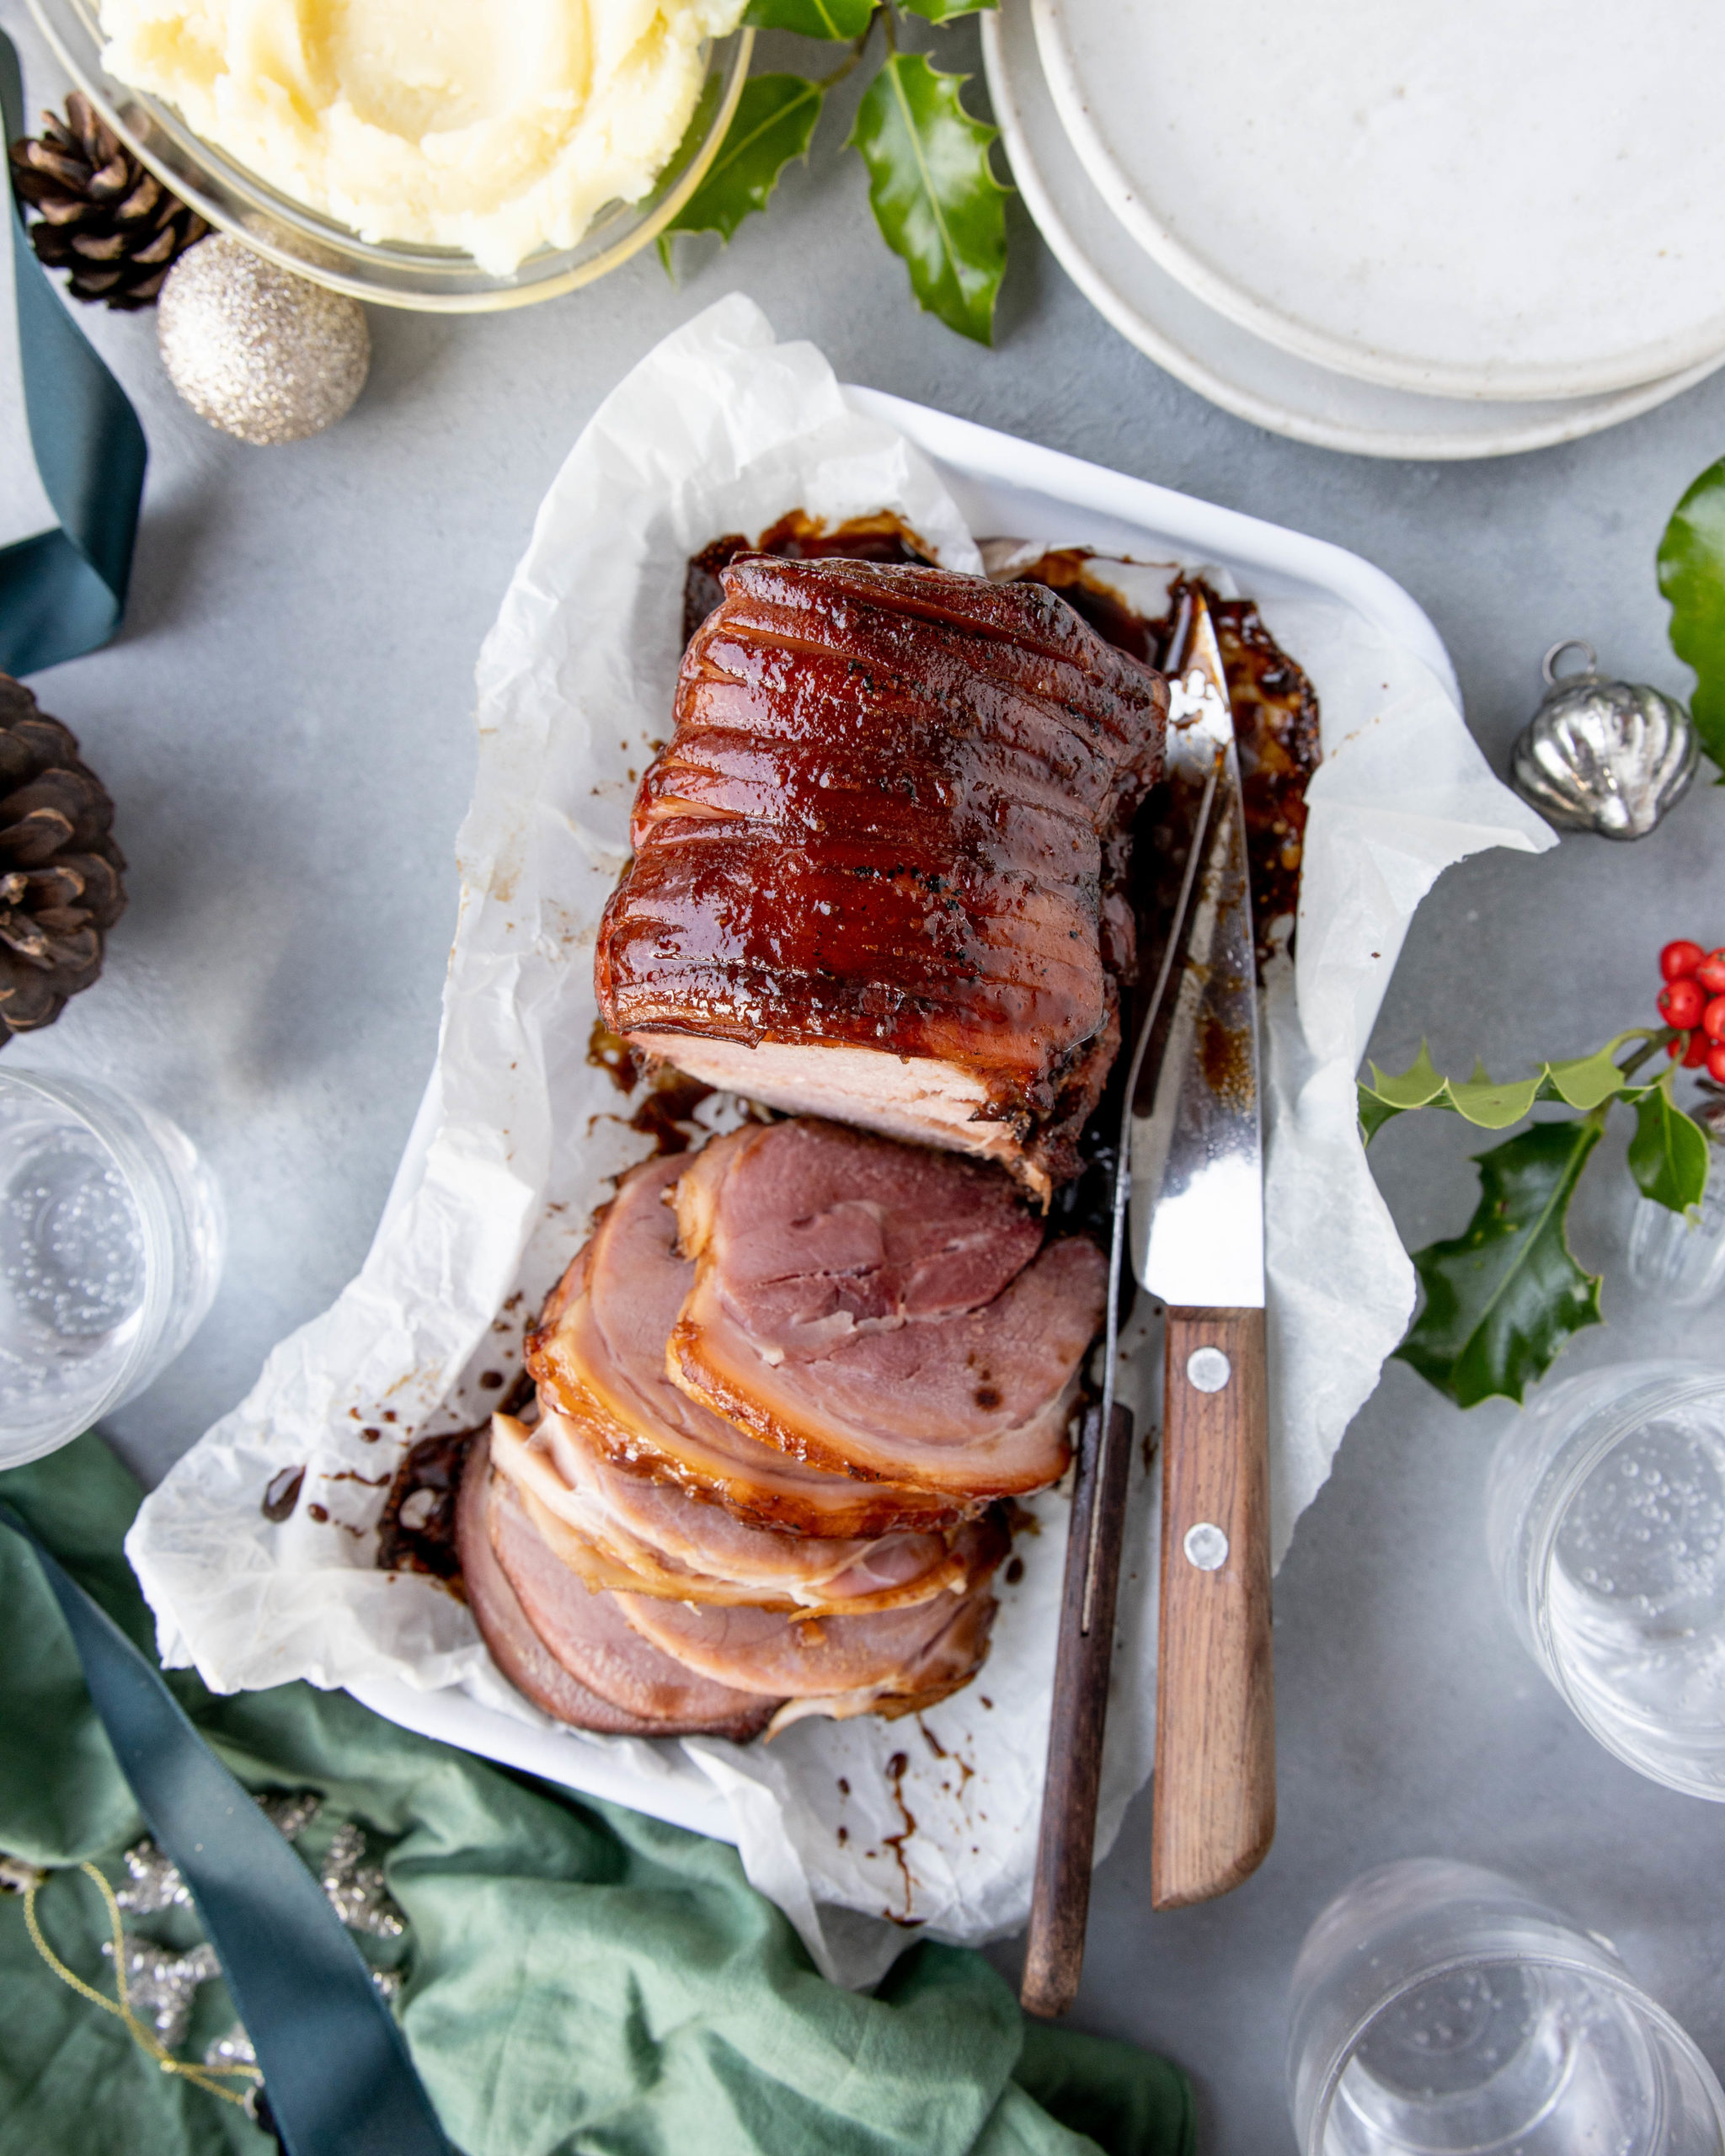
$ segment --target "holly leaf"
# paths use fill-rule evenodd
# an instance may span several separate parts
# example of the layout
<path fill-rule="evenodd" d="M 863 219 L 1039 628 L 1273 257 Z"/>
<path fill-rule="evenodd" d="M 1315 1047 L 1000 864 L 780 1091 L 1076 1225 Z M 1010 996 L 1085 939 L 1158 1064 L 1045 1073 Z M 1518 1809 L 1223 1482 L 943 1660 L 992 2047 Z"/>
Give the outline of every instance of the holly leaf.
<path fill-rule="evenodd" d="M 1694 670 L 1698 681 L 1690 707 L 1703 745 L 1725 780 L 1725 458 L 1701 473 L 1680 501 L 1660 541 L 1657 558 L 1660 590 L 1673 608 L 1669 635 L 1674 654 Z"/>
<path fill-rule="evenodd" d="M 1486 1129 L 1503 1129 L 1526 1118 L 1540 1091 L 1541 1078 L 1500 1083 L 1491 1081 L 1482 1065 L 1477 1063 L 1473 1077 L 1466 1081 L 1450 1081 L 1447 1088 L 1450 1104 L 1466 1119 Z"/>
<path fill-rule="evenodd" d="M 940 24 L 962 15 L 995 8 L 997 0 L 900 0 L 905 10 L 935 24 Z"/>
<path fill-rule="evenodd" d="M 957 331 L 985 344 L 991 343 L 993 312 L 1006 260 L 1005 188 L 993 173 L 989 151 L 999 131 L 970 116 L 959 100 L 965 76 L 937 72 L 921 54 L 890 54 L 862 98 L 851 138 L 868 167 L 873 215 L 888 245 L 905 259 L 917 302 Z"/>
<path fill-rule="evenodd" d="M 825 93 L 820 85 L 796 75 L 770 73 L 747 81 L 720 149 L 698 187 L 660 236 L 660 260 L 670 269 L 670 234 L 677 231 L 715 231 L 727 243 L 747 215 L 764 209 L 787 163 L 806 154 L 823 106 Z"/>
<path fill-rule="evenodd" d="M 1674 1104 L 1668 1076 L 1644 1091 L 1637 1102 L 1637 1128 L 1628 1148 L 1628 1166 L 1644 1197 L 1682 1214 L 1699 1204 L 1706 1186 L 1709 1165 L 1709 1140 L 1701 1128 Z"/>
<path fill-rule="evenodd" d="M 1614 1058 L 1625 1040 L 1633 1037 L 1628 1034 L 1617 1037 L 1593 1055 L 1546 1065 L 1544 1075 L 1551 1090 L 1544 1097 L 1556 1097 L 1571 1106 L 1588 1112 L 1625 1089 L 1626 1081 Z"/>
<path fill-rule="evenodd" d="M 745 24 L 760 29 L 784 30 L 828 41 L 852 41 L 865 34 L 874 13 L 875 0 L 750 0 L 742 19 Z"/>
<path fill-rule="evenodd" d="M 1497 1395 L 1520 1402 L 1527 1384 L 1541 1377 L 1571 1336 L 1600 1321 L 1599 1278 L 1584 1273 L 1570 1252 L 1565 1229 L 1568 1203 L 1603 1128 L 1603 1114 L 1538 1124 L 1476 1158 L 1482 1190 L 1478 1207 L 1461 1237 L 1433 1244 L 1413 1257 L 1423 1293 L 1423 1308 L 1397 1353 L 1462 1408 Z"/>

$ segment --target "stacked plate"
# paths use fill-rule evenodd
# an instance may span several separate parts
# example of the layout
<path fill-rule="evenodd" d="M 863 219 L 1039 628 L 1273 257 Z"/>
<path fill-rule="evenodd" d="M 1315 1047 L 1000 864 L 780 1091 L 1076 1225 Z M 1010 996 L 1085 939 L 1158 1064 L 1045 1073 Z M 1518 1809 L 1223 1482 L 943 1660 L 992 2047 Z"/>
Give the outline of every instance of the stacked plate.
<path fill-rule="evenodd" d="M 982 24 L 988 82 L 1018 189 L 1059 261 L 1109 322 L 1167 371 L 1226 409 L 1279 433 L 1334 449 L 1392 457 L 1454 459 L 1506 454 L 1578 439 L 1658 405 L 1725 364 L 1725 136 L 1709 106 L 1725 68 L 1725 9 L 1714 0 L 1642 0 L 1631 25 L 1615 0 L 1452 0 L 1439 9 L 1399 0 L 1005 0 Z"/>

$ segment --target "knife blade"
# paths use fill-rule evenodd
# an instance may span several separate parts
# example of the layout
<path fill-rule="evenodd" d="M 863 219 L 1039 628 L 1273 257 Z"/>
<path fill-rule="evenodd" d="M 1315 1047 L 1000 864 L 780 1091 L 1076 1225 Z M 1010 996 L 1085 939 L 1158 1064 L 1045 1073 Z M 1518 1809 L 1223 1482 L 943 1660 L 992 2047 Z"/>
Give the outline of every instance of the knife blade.
<path fill-rule="evenodd" d="M 1027 2011 L 1047 2017 L 1064 2013 L 1075 1997 L 1081 1969 L 1133 1428 L 1132 1415 L 1116 1398 L 1123 1279 L 1130 1216 L 1133 1111 L 1138 1089 L 1150 1083 L 1166 1051 L 1171 984 L 1183 977 L 1185 933 L 1204 862 L 1212 811 L 1220 792 L 1220 757 L 1232 731 L 1213 633 L 1201 595 L 1190 595 L 1175 627 L 1170 648 L 1182 655 L 1206 637 L 1215 666 L 1171 664 L 1167 762 L 1183 787 L 1195 782 L 1198 801 L 1181 884 L 1136 1021 L 1133 1049 L 1126 1070 L 1112 1192 L 1110 1246 L 1101 1399 L 1085 1417 L 1080 1439 L 1065 1573 L 1047 1762 L 1021 2001 Z"/>
<path fill-rule="evenodd" d="M 1151 1901 L 1160 1909 L 1226 1893 L 1263 1860 L 1274 1829 L 1274 1710 L 1270 1620 L 1262 1149 L 1256 975 L 1244 805 L 1231 718 L 1217 762 L 1215 799 L 1178 983 L 1164 999 L 1162 1054 L 1146 1059 L 1130 1108 L 1134 1268 L 1142 1285 L 1166 1303 L 1157 1730 L 1152 1805 Z M 1189 664 L 1226 694 L 1219 652 L 1207 617 L 1194 637 Z"/>

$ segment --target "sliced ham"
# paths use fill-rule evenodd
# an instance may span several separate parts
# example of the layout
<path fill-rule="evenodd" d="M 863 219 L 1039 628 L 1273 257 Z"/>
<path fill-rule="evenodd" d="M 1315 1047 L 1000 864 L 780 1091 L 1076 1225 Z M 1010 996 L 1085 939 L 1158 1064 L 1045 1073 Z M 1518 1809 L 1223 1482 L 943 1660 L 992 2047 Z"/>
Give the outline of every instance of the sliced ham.
<path fill-rule="evenodd" d="M 901 1529 L 939 1529 L 979 1507 L 966 1493 L 898 1487 L 888 1477 L 869 1485 L 803 1465 L 704 1407 L 671 1383 L 666 1367 L 666 1342 L 695 1279 L 695 1267 L 676 1251 L 676 1215 L 664 1199 L 686 1163 L 677 1156 L 646 1161 L 626 1177 L 590 1241 L 554 1292 L 526 1346 L 526 1362 L 544 1406 L 563 1417 L 617 1470 L 719 1503 L 745 1523 L 829 1540 L 872 1539 Z"/>
<path fill-rule="evenodd" d="M 932 1706 L 969 1683 L 986 1657 L 991 1626 L 998 1606 L 991 1595 L 973 1593 L 964 1598 L 945 1630 L 920 1652 L 914 1663 L 883 1684 L 833 1694 L 801 1696 L 788 1700 L 773 1717 L 766 1732 L 769 1740 L 794 1721 L 818 1715 L 840 1720 L 872 1712 L 886 1720 Z"/>
<path fill-rule="evenodd" d="M 480 1628 L 505 1675 L 547 1710 L 580 1726 L 612 1732 L 665 1735 L 713 1733 L 746 1739 L 765 1727 L 782 1694 L 771 1697 L 706 1676 L 654 1645 L 625 1620 L 615 1596 L 593 1592 L 553 1555 L 533 1527 L 511 1485 L 490 1469 L 488 1444 L 480 1440 L 464 1474 L 462 1497 L 476 1485 L 462 1554 L 470 1595 L 476 1572 L 490 1589 Z M 539 1684 L 542 1673 L 502 1605 L 477 1544 L 481 1524 L 501 1579 L 511 1592 L 515 1611 L 577 1689 Z M 530 1691 L 516 1671 L 524 1671 L 540 1689 Z"/>
<path fill-rule="evenodd" d="M 991 1570 L 1005 1552 L 1005 1532 L 993 1514 L 946 1534 L 902 1533 L 870 1540 L 832 1540 L 789 1535 L 740 1521 L 722 1507 L 693 1499 L 674 1485 L 656 1485 L 613 1468 L 580 1425 L 552 1412 L 531 1431 L 510 1416 L 494 1417 L 491 1440 L 493 1462 L 515 1485 L 547 1546 L 592 1586 L 623 1589 L 704 1604 L 750 1604 L 813 1614 L 851 1614 L 927 1601 Z"/>
<path fill-rule="evenodd" d="M 925 1705 L 935 1670 L 947 1691 L 965 1680 L 979 1658 L 995 1604 L 985 1586 L 979 1585 L 967 1596 L 869 1616 L 810 1620 L 752 1609 L 697 1609 L 653 1598 L 622 1593 L 614 1598 L 622 1615 L 644 1639 L 712 1680 L 777 1694 L 783 1699 L 825 1701 L 869 1694 L 871 1712 L 886 1698 Z M 941 1645 L 955 1629 L 976 1649 L 963 1676 L 955 1676 Z"/>
<path fill-rule="evenodd" d="M 897 1145 L 825 1122 L 805 1118 L 746 1128 L 708 1144 L 675 1184 L 681 1244 L 695 1262 L 695 1278 L 670 1337 L 666 1364 L 679 1389 L 763 1444 L 831 1473 L 892 1480 L 957 1497 L 996 1497 L 1044 1486 L 1063 1472 L 1082 1360 L 1102 1318 L 1106 1267 L 1099 1250 L 1081 1236 L 1048 1242 L 999 1172 L 949 1155 Z"/>
<path fill-rule="evenodd" d="M 754 557 L 724 569 L 723 600 L 692 638 L 679 674 L 674 737 L 645 775 L 635 808 L 633 860 L 606 910 L 595 951 L 596 992 L 607 1025 L 696 1076 L 788 1110 L 814 1113 L 1002 1161 L 1041 1198 L 1076 1169 L 1075 1139 L 1098 1096 L 1117 1038 L 1118 981 L 1132 966 L 1130 910 L 1124 899 L 1129 825 L 1161 767 L 1167 692 L 1158 675 L 1109 646 L 1049 590 L 923 568 Z"/>
<path fill-rule="evenodd" d="M 488 1649 L 503 1676 L 534 1705 L 563 1722 L 605 1734 L 657 1734 L 660 1723 L 624 1712 L 581 1683 L 558 1661 L 531 1625 L 491 1546 L 488 1520 L 491 1473 L 483 1438 L 470 1451 L 457 1502 L 457 1540 L 467 1598 Z"/>

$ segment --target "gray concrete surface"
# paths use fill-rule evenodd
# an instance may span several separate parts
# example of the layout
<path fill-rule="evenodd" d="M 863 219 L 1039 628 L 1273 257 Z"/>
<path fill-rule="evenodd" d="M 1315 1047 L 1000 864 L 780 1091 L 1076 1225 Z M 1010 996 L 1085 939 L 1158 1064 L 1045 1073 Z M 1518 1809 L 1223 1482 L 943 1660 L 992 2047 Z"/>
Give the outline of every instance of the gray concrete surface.
<path fill-rule="evenodd" d="M 152 450 L 133 606 L 118 643 L 35 680 L 117 797 L 132 898 L 102 983 L 18 1062 L 116 1078 L 168 1107 L 210 1153 L 233 1215 L 232 1254 L 216 1310 L 175 1369 L 114 1421 L 113 1435 L 149 1479 L 245 1392 L 271 1343 L 329 1302 L 361 1260 L 431 1061 L 456 894 L 451 845 L 471 783 L 473 662 L 550 477 L 601 395 L 665 332 L 733 286 L 751 292 L 782 333 L 815 339 L 841 374 L 1336 541 L 1380 563 L 1426 606 L 1453 652 L 1477 738 L 1497 764 L 1536 697 L 1538 656 L 1559 635 L 1586 634 L 1613 669 L 1682 691 L 1652 567 L 1661 526 L 1685 484 L 1725 449 L 1725 376 L 1598 440 L 1509 461 L 1424 467 L 1304 449 L 1234 421 L 1166 378 L 1091 312 L 1013 205 L 1013 257 L 994 353 L 970 347 L 919 312 L 868 221 L 862 175 L 831 115 L 812 160 L 724 255 L 697 254 L 674 286 L 649 255 L 585 293 L 515 314 L 461 321 L 376 312 L 373 376 L 351 418 L 312 443 L 258 452 L 211 432 L 179 403 L 156 362 L 152 318 L 81 317 L 136 401 Z M 1281 1832 L 1263 1871 L 1220 1905 L 1152 1916 L 1142 1802 L 1098 1878 L 1080 2023 L 1169 2052 L 1197 2079 L 1207 2156 L 1281 2156 L 1293 2147 L 1280 2084 L 1284 1983 L 1305 1926 L 1358 1869 L 1398 1855 L 1439 1852 L 1505 1866 L 1604 1931 L 1725 2069 L 1719 1815 L 1637 1778 L 1587 1738 L 1515 1646 L 1484 1568 L 1479 1513 L 1493 1410 L 1462 1417 L 1396 1365 L 1346 1438 L 1332 1481 L 1302 1523 L 1277 1591 Z M 1701 786 L 1656 837 L 1632 846 L 1573 838 L 1544 859 L 1490 855 L 1448 873 L 1419 915 L 1385 1006 L 1373 1053 L 1399 1068 L 1426 1033 L 1445 1067 L 1575 1054 L 1650 1016 L 1656 948 L 1671 933 L 1725 941 L 1725 792 Z M 1630 1196 L 1618 1136 L 1578 1203 L 1579 1253 L 1605 1273 L 1609 1325 L 1572 1350 L 1564 1368 L 1665 1350 L 1725 1353 L 1721 1311 L 1678 1319 L 1637 1298 L 1621 1262 Z M 1409 1245 L 1457 1230 L 1471 1208 L 1468 1132 L 1436 1118 L 1392 1129 L 1378 1148 L 1379 1172 Z M 40 522 L 19 413 L 14 356 L 0 340 L 0 540 Z M 32 109 L 64 88 L 19 0 L 0 1 L 23 54 Z M 945 40 L 975 65 L 974 37 L 961 26 Z"/>

